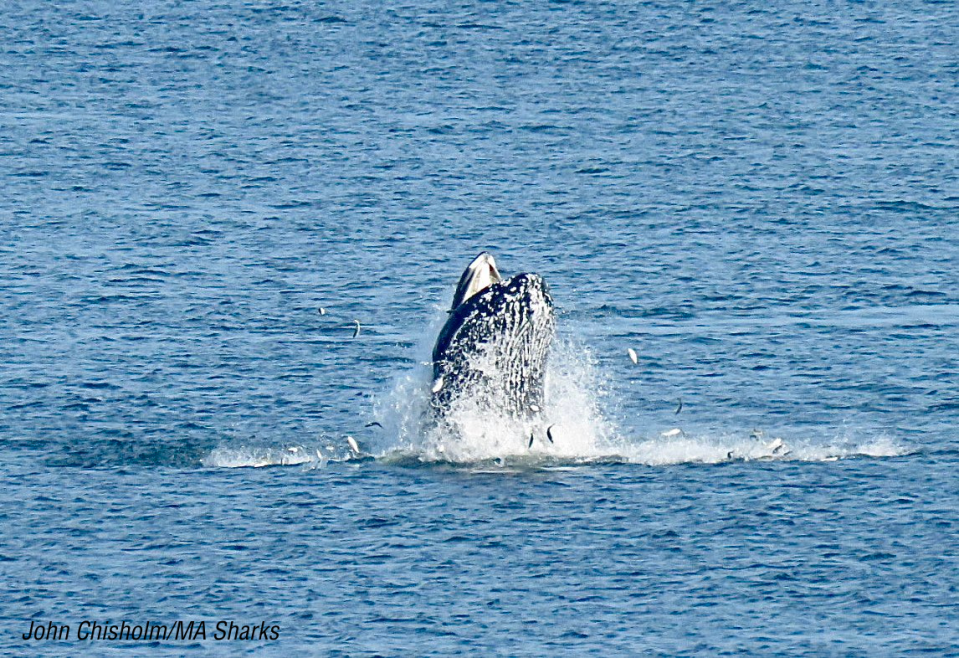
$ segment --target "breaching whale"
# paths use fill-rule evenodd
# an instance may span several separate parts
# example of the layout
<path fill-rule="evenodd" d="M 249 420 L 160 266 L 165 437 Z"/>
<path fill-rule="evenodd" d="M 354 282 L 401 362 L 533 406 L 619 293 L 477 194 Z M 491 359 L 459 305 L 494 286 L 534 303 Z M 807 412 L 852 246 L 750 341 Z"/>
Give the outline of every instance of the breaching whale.
<path fill-rule="evenodd" d="M 434 417 L 441 417 L 460 401 L 466 401 L 484 411 L 524 419 L 539 415 L 544 403 L 544 380 L 548 356 L 555 332 L 555 324 L 552 300 L 545 281 L 538 274 L 522 273 L 503 280 L 491 255 L 483 251 L 470 263 L 459 280 L 447 321 L 440 331 L 432 353 L 433 375 L 431 406 Z"/>

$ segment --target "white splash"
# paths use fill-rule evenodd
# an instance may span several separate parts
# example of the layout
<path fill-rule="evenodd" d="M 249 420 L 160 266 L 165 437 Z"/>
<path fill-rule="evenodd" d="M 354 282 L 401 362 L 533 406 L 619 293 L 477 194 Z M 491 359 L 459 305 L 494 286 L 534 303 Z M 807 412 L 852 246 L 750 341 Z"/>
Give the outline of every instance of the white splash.
<path fill-rule="evenodd" d="M 387 434 L 397 439 L 392 445 L 384 446 L 380 456 L 389 459 L 415 458 L 421 461 L 465 463 L 507 459 L 527 459 L 576 460 L 605 457 L 614 453 L 611 437 L 615 436 L 614 430 L 601 414 L 599 405 L 602 389 L 596 376 L 595 362 L 587 350 L 568 339 L 558 339 L 553 346 L 545 379 L 545 406 L 530 420 L 515 418 L 490 402 L 496 395 L 479 395 L 454 400 L 442 425 L 431 425 L 428 414 L 430 392 L 433 385 L 431 366 L 427 360 L 422 360 L 417 368 L 401 376 L 376 413 Z M 498 378 L 492 362 L 473 364 L 495 384 Z"/>
<path fill-rule="evenodd" d="M 319 449 L 310 449 L 300 446 L 292 446 L 283 448 L 261 447 L 228 447 L 222 446 L 214 449 L 200 461 L 203 466 L 211 468 L 258 468 L 272 466 L 308 465 L 320 467 L 326 465 L 327 459 Z"/>
<path fill-rule="evenodd" d="M 683 431 L 678 433 L 668 430 L 653 438 L 622 442 L 620 456 L 623 462 L 656 466 L 690 463 L 717 464 L 727 462 L 777 461 L 824 462 L 857 457 L 893 457 L 908 454 L 912 451 L 885 434 L 859 439 L 850 436 L 846 430 L 834 435 L 786 437 L 781 436 L 771 437 L 755 430 L 747 432 L 716 433 L 706 432 L 700 433 Z"/>

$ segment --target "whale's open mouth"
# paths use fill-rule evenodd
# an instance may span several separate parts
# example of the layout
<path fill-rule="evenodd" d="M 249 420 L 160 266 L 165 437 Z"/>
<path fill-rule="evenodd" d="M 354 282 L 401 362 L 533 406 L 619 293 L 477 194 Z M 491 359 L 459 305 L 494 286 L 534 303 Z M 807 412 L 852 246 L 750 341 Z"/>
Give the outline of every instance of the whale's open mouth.
<path fill-rule="evenodd" d="M 452 311 L 471 298 L 495 283 L 499 283 L 502 279 L 491 254 L 487 252 L 482 252 L 471 262 L 462 275 L 456 289 L 450 310 Z"/>

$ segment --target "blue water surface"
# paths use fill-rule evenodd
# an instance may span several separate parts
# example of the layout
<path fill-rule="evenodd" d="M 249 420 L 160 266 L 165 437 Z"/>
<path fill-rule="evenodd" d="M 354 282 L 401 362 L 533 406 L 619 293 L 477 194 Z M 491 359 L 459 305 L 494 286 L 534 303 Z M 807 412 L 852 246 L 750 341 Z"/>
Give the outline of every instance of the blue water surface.
<path fill-rule="evenodd" d="M 950 655 L 959 653 L 959 374 L 959 10 L 954 2 L 368 2 L 17 0 L 0 12 L 0 531 L 0 652 L 9 655 L 671 655 Z M 477 461 L 438 460 L 407 421 L 424 393 L 423 360 L 464 266 L 482 249 L 493 251 L 502 272 L 538 271 L 552 286 L 562 347 L 554 404 L 567 415 L 557 443 Z M 207 620 L 207 640 L 83 642 L 75 638 L 82 621 L 144 623 Z M 278 624 L 278 640 L 215 641 L 213 623 Z M 31 622 L 71 625 L 70 640 L 23 640 Z M 363 459 L 349 451 L 347 435 L 362 445 Z"/>

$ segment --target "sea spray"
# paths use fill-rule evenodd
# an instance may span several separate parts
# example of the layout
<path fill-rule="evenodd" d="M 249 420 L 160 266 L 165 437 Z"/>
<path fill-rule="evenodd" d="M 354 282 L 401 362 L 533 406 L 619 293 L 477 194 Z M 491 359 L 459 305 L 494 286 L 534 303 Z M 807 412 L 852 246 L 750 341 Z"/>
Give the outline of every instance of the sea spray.
<path fill-rule="evenodd" d="M 400 376 L 383 402 L 378 405 L 377 419 L 383 424 L 385 439 L 381 454 L 391 457 L 414 457 L 426 462 L 439 461 L 461 463 L 540 456 L 552 459 L 596 459 L 616 454 L 615 430 L 601 412 L 600 398 L 604 389 L 599 383 L 595 360 L 587 349 L 569 337 L 559 337 L 554 343 L 546 371 L 544 408 L 529 419 L 517 417 L 506 412 L 504 406 L 495 404 L 497 379 L 491 371 L 489 394 L 455 399 L 441 422 L 435 422 L 429 415 L 429 400 L 432 372 L 428 360 L 418 360 L 416 367 Z M 417 346 L 418 354 L 428 353 L 426 346 Z"/>

